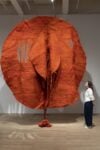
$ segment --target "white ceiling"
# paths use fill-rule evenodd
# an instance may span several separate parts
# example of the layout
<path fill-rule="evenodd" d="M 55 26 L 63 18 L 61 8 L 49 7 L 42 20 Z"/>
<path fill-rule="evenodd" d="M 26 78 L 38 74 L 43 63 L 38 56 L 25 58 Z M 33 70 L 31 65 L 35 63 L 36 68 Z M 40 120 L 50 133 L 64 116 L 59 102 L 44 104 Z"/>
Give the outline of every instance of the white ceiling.
<path fill-rule="evenodd" d="M 51 1 L 52 0 L 0 0 L 0 15 L 38 15 L 44 15 L 61 14 L 95 14 L 100 13 L 100 0 L 55 0 L 53 4 Z"/>

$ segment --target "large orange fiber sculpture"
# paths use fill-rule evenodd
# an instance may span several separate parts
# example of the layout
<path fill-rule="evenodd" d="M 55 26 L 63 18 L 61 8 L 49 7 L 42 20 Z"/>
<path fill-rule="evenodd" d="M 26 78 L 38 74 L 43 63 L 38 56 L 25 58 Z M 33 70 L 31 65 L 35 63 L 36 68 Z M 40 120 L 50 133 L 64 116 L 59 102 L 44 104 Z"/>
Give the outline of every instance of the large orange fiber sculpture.
<path fill-rule="evenodd" d="M 3 47 L 1 65 L 2 63 L 2 68 L 5 80 L 15 96 L 17 100 L 28 107 L 33 108 L 43 109 L 46 111 L 47 108 L 63 107 L 69 105 L 79 99 L 79 95 L 78 90 L 79 85 L 84 73 L 86 65 L 86 58 L 83 50 L 80 43 L 78 35 L 76 31 L 72 25 L 66 22 L 55 17 L 41 16 L 43 17 L 37 17 L 27 21 L 25 21 L 16 26 L 12 32 L 8 36 L 5 42 Z"/>

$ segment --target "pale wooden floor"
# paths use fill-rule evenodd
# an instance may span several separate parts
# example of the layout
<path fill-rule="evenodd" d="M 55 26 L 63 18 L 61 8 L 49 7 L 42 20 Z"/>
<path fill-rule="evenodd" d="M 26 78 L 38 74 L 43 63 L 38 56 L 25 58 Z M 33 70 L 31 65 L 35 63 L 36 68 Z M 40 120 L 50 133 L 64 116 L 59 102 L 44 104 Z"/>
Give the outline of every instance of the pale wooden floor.
<path fill-rule="evenodd" d="M 95 127 L 91 129 L 85 129 L 84 126 L 84 120 L 82 115 L 67 115 L 69 114 L 63 115 L 50 115 L 48 116 L 50 121 L 51 121 L 53 126 L 50 128 L 41 128 L 37 126 L 37 122 L 40 121 L 41 116 L 39 115 L 24 115 L 20 116 L 16 115 L 11 115 L 1 114 L 0 117 L 0 150 L 100 150 L 100 115 L 95 115 L 94 118 Z"/>

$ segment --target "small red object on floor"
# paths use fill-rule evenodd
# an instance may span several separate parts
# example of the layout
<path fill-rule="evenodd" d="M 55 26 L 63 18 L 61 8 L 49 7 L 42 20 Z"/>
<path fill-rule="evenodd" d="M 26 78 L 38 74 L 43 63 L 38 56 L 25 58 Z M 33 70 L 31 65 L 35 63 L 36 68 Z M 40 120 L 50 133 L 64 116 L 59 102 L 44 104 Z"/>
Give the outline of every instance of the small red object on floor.
<path fill-rule="evenodd" d="M 49 119 L 43 119 L 42 121 L 38 123 L 38 126 L 41 127 L 51 127 L 52 126 L 48 120 Z"/>

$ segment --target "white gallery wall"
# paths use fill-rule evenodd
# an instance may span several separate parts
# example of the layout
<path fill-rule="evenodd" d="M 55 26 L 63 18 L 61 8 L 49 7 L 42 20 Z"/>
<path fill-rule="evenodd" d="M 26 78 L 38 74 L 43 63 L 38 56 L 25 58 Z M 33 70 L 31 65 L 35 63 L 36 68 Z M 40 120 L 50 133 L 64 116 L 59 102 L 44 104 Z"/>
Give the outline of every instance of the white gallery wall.
<path fill-rule="evenodd" d="M 81 41 L 82 44 L 87 57 L 87 69 L 80 87 L 81 100 L 82 98 L 82 97 L 84 81 L 88 80 L 92 80 L 94 84 L 96 101 L 95 102 L 94 109 L 94 113 L 100 113 L 100 15 L 94 15 L 96 14 L 92 15 L 77 15 L 59 16 L 59 17 L 64 19 L 68 21 L 73 24 L 76 28 L 79 34 Z M 20 113 L 18 114 L 25 113 L 41 113 L 42 111 L 37 110 L 33 110 L 26 107 L 22 105 L 16 100 L 11 91 L 5 82 L 3 78 L 2 72 L 0 72 L 0 113 Z M 0 54 L 1 52 L 3 43 L 6 38 L 6 37 L 8 34 L 14 27 L 18 23 L 24 19 L 20 16 L 0 16 Z M 83 104 L 80 99 L 79 101 L 72 105 L 64 108 L 56 109 L 49 109 L 48 112 L 51 113 L 83 113 Z M 30 18 L 33 16 L 24 16 L 24 18 Z"/>

